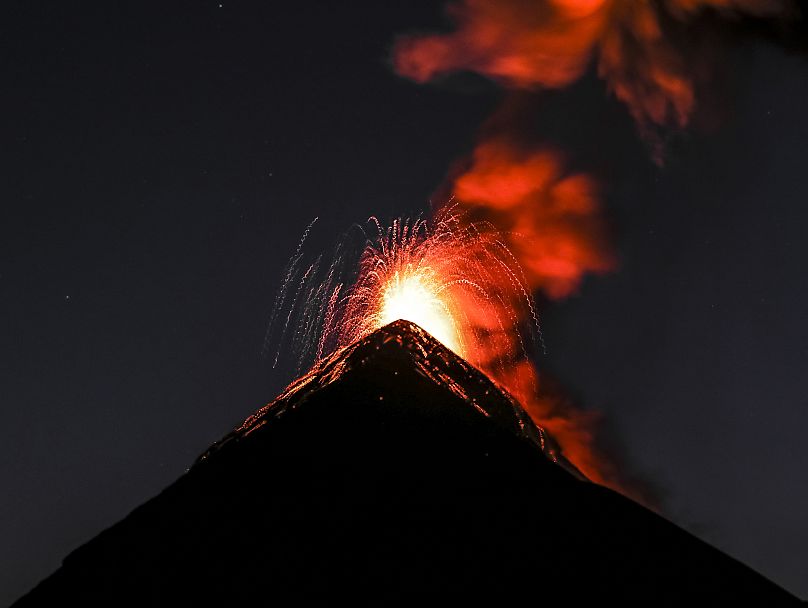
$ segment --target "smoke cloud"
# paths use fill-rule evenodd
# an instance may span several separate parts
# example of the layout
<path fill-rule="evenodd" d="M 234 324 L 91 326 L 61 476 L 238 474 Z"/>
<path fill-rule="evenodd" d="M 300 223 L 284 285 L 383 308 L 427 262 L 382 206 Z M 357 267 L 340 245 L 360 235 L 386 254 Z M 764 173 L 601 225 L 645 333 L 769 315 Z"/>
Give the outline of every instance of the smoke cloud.
<path fill-rule="evenodd" d="M 593 181 L 586 175 L 566 172 L 558 154 L 549 150 L 521 150 L 506 138 L 482 141 L 474 151 L 469 169 L 454 180 L 453 195 L 468 206 L 483 210 L 488 218 L 509 237 L 508 245 L 520 261 L 529 284 L 554 299 L 566 297 L 575 291 L 585 273 L 609 271 L 613 265 Z"/>
<path fill-rule="evenodd" d="M 723 37 L 711 37 L 700 31 L 704 23 L 731 22 L 744 18 L 766 19 L 769 24 L 794 16 L 794 6 L 787 0 L 462 0 L 448 5 L 447 13 L 456 26 L 453 32 L 401 37 L 393 49 L 393 65 L 399 74 L 421 84 L 457 71 L 473 71 L 509 89 L 560 89 L 577 81 L 593 66 L 609 92 L 625 104 L 656 161 L 662 164 L 662 132 L 688 126 L 695 111 L 700 83 L 709 80 L 711 49 Z M 615 267 L 595 181 L 586 174 L 568 171 L 562 154 L 537 142 L 526 142 L 520 133 L 521 111 L 507 104 L 487 123 L 474 150 L 448 178 L 447 191 L 475 217 L 489 221 L 501 231 L 523 269 L 528 286 L 551 299 L 562 299 L 576 292 L 586 274 L 608 272 Z M 603 451 L 598 433 L 600 423 L 597 414 L 578 408 L 550 378 L 537 374 L 529 360 L 515 357 L 502 364 L 509 354 L 499 351 L 497 364 L 483 364 L 483 369 L 519 398 L 536 422 L 551 431 L 568 457 L 590 478 L 653 506 L 654 489 L 618 465 L 614 450 Z"/>
<path fill-rule="evenodd" d="M 655 2 L 643 0 L 463 0 L 450 6 L 448 12 L 459 27 L 452 33 L 401 38 L 394 49 L 394 64 L 398 73 L 422 83 L 457 70 L 474 71 L 511 88 L 562 88 L 580 78 L 593 61 L 610 91 L 626 105 L 643 133 L 651 138 L 653 126 L 686 127 L 695 107 L 695 81 L 703 67 L 705 48 L 679 43 L 680 33 L 709 11 L 727 20 L 744 16 L 784 18 L 793 14 L 794 6 L 787 0 L 668 0 Z"/>

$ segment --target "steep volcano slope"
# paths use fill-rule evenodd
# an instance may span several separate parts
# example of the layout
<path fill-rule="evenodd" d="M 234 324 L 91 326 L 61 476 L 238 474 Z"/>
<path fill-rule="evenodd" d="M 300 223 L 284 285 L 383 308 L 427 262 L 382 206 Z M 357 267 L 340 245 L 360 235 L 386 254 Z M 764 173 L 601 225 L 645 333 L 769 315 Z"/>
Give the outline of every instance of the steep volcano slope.
<path fill-rule="evenodd" d="M 68 556 L 60 569 L 18 602 L 18 606 L 102 604 L 109 605 L 232 605 L 242 602 L 300 601 L 324 596 L 375 604 L 400 599 L 404 592 L 441 592 L 478 601 L 482 593 L 541 601 L 604 601 L 627 598 L 659 603 L 699 600 L 754 601 L 762 605 L 790 604 L 796 600 L 761 576 L 642 507 L 609 490 L 585 481 L 558 453 L 550 438 L 530 422 L 520 407 L 482 375 L 414 325 L 399 320 L 329 359 L 205 453 L 183 477 L 118 523 Z"/>

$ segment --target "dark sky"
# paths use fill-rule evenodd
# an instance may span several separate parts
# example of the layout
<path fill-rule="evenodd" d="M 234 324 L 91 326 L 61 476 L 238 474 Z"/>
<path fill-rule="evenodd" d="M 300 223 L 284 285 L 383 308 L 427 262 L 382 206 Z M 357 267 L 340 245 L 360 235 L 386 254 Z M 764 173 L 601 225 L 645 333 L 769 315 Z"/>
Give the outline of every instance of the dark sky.
<path fill-rule="evenodd" d="M 1 27 L 0 314 L 3 346 L 0 363 L 0 604 L 8 603 L 56 568 L 65 555 L 175 480 L 207 446 L 276 394 L 288 379 L 259 354 L 280 273 L 308 222 L 320 217 L 308 247 L 327 248 L 354 221 L 422 211 L 454 159 L 470 151 L 479 124 L 495 109 L 500 93 L 477 78 L 455 79 L 438 86 L 418 86 L 394 76 L 386 60 L 395 34 L 444 26 L 441 2 L 188 2 L 73 3 L 15 0 L 5 3 Z M 664 490 L 666 513 L 678 523 L 803 597 L 808 597 L 808 448 L 804 439 L 808 421 L 808 285 L 806 281 L 808 202 L 808 60 L 749 39 L 729 49 L 719 81 L 721 125 L 674 139 L 664 169 L 654 165 L 624 108 L 590 75 L 568 90 L 538 96 L 533 127 L 566 151 L 573 165 L 599 178 L 621 262 L 617 273 L 586 281 L 578 296 L 545 309 L 542 323 L 548 351 L 538 365 L 553 372 L 587 406 L 605 412 L 613 441 L 621 442 L 629 464 Z"/>

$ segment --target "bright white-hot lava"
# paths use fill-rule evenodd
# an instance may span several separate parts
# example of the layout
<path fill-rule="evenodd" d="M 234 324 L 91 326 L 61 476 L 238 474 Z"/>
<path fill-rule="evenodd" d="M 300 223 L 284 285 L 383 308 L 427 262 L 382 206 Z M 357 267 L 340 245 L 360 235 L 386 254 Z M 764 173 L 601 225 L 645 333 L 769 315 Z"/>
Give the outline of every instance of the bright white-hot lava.
<path fill-rule="evenodd" d="M 410 321 L 418 325 L 461 356 L 463 352 L 449 306 L 441 297 L 442 289 L 430 269 L 408 267 L 394 272 L 383 289 L 378 319 L 380 327 L 400 319 Z"/>

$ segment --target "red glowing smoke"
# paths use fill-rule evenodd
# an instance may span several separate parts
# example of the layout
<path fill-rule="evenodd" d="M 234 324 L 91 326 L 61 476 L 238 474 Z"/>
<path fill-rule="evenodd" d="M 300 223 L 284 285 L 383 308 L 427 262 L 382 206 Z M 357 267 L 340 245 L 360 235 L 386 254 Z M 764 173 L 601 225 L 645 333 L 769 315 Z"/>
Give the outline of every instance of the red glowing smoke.
<path fill-rule="evenodd" d="M 395 67 L 399 73 L 418 82 L 425 82 L 438 76 L 459 70 L 474 71 L 510 87 L 564 87 L 581 77 L 591 62 L 595 63 L 599 74 L 613 93 L 624 102 L 643 131 L 654 125 L 686 126 L 695 106 L 695 74 L 704 57 L 691 55 L 685 46 L 675 44 L 666 30 L 676 26 L 687 27 L 709 9 L 727 18 L 746 15 L 775 17 L 789 14 L 792 4 L 786 0 L 669 0 L 653 2 L 649 0 L 464 0 L 449 6 L 449 14 L 459 27 L 452 33 L 401 38 L 394 52 Z"/>
<path fill-rule="evenodd" d="M 483 141 L 474 151 L 471 165 L 467 171 L 454 180 L 453 195 L 469 207 L 484 208 L 492 222 L 511 237 L 508 244 L 519 260 L 530 285 L 553 298 L 563 298 L 576 290 L 585 272 L 605 272 L 612 267 L 594 184 L 587 175 L 566 173 L 558 155 L 546 150 L 520 150 L 504 138 Z"/>
<path fill-rule="evenodd" d="M 679 44 L 683 32 L 691 32 L 705 14 L 729 19 L 740 16 L 777 17 L 788 15 L 792 5 L 786 0 L 493 0 L 461 0 L 450 5 L 447 12 L 458 27 L 451 33 L 402 37 L 395 46 L 393 57 L 396 72 L 419 83 L 459 70 L 474 71 L 511 89 L 561 88 L 579 79 L 593 64 L 610 92 L 625 104 L 658 161 L 662 161 L 657 129 L 688 125 L 696 104 L 697 79 L 704 74 L 703 45 Z M 574 294 L 585 274 L 610 271 L 614 266 L 594 181 L 586 175 L 568 171 L 560 154 L 537 144 L 532 147 L 516 142 L 512 134 L 519 131 L 519 112 L 505 111 L 489 127 L 466 162 L 464 170 L 450 179 L 452 197 L 472 215 L 494 223 L 523 268 L 528 286 L 555 300 Z M 577 408 L 543 376 L 537 376 L 529 360 L 495 349 L 479 366 L 518 397 L 535 420 L 557 438 L 567 456 L 591 479 L 641 498 L 634 485 L 598 450 L 595 436 L 596 416 Z"/>

